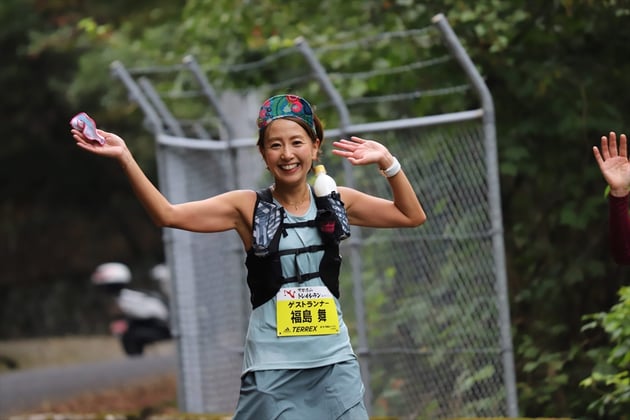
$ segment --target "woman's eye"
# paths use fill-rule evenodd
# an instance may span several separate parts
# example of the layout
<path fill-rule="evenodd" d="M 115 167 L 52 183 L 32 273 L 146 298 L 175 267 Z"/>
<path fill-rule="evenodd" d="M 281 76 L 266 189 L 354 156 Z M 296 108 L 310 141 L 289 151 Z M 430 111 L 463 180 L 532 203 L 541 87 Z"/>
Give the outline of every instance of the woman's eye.
<path fill-rule="evenodd" d="M 278 143 L 273 143 L 269 145 L 269 148 L 272 149 L 278 149 L 282 146 Z"/>

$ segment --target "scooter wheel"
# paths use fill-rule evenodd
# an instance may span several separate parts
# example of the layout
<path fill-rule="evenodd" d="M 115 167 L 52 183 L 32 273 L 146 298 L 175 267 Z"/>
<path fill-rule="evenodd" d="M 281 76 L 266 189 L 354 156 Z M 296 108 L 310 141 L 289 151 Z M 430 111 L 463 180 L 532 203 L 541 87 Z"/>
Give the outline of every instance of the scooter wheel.
<path fill-rule="evenodd" d="M 128 334 L 124 334 L 121 338 L 121 342 L 124 352 L 129 356 L 139 356 L 143 354 L 144 347 L 143 343 L 135 339 L 132 335 Z"/>

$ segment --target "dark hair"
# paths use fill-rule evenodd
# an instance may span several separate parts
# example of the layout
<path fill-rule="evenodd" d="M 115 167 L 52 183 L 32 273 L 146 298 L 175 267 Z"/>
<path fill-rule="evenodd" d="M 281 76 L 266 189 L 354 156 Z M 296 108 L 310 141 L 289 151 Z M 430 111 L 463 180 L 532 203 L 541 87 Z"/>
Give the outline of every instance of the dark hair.
<path fill-rule="evenodd" d="M 315 134 L 310 126 L 303 120 L 299 118 L 295 117 L 288 116 L 283 118 L 294 122 L 298 124 L 307 132 L 313 143 L 318 139 L 320 140 L 320 145 L 318 155 L 322 153 L 322 146 L 324 142 L 324 132 L 322 123 L 315 114 L 313 117 L 313 122 L 315 126 L 316 132 Z M 266 130 L 271 124 L 271 123 L 264 127 L 259 130 L 259 135 L 257 143 L 258 148 L 262 151 L 264 146 L 264 142 Z"/>

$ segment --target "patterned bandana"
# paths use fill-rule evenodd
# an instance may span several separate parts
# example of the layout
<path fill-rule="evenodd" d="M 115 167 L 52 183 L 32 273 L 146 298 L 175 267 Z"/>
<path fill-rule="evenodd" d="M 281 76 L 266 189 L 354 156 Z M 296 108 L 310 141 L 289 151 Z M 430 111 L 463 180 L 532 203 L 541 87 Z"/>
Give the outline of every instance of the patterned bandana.
<path fill-rule="evenodd" d="M 266 100 L 261 107 L 257 121 L 258 128 L 263 129 L 276 119 L 288 117 L 295 117 L 304 121 L 312 130 L 315 135 L 317 132 L 314 123 L 313 111 L 311 105 L 304 99 L 295 95 L 276 95 Z"/>

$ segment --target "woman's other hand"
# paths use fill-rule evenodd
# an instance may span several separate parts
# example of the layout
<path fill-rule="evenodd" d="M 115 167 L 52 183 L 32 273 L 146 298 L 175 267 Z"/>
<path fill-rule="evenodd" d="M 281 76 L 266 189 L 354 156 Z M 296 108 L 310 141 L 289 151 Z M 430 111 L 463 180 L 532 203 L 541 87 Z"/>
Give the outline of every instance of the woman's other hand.
<path fill-rule="evenodd" d="M 625 134 L 621 134 L 619 140 L 619 145 L 617 148 L 617 137 L 615 132 L 610 132 L 608 136 L 601 136 L 601 151 L 594 145 L 593 152 L 602 174 L 609 185 L 611 195 L 618 197 L 626 196 L 630 190 L 630 163 L 627 156 L 627 139 Z"/>

